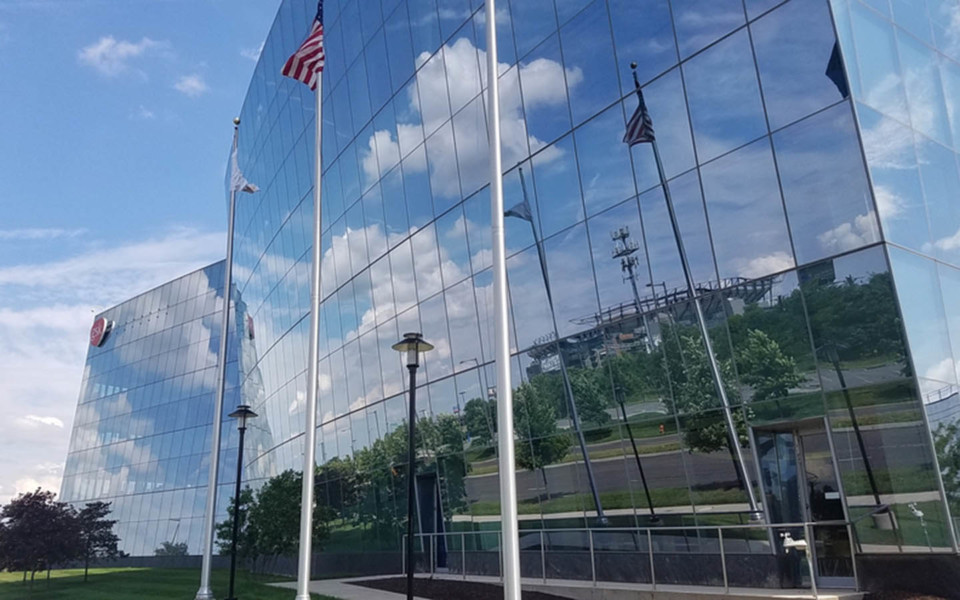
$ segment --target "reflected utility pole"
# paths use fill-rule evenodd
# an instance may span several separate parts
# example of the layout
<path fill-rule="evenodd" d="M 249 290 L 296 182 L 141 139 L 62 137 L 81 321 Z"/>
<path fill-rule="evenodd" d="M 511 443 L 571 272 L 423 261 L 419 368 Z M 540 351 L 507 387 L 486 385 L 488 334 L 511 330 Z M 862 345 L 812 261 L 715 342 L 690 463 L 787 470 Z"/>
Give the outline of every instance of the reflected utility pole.
<path fill-rule="evenodd" d="M 697 291 L 665 173 L 651 119 L 646 106 L 636 71 L 637 65 L 634 61 L 631 65 L 638 102 L 638 107 L 628 123 L 623 142 L 631 146 L 642 143 L 649 143 L 652 149 L 671 225 L 686 284 L 688 297 L 693 306 L 716 392 L 720 400 L 727 427 L 730 444 L 734 452 L 737 464 L 744 476 L 745 482 L 744 487 L 748 497 L 751 518 L 760 518 L 760 511 L 754 490 L 747 475 L 748 471 L 739 441 L 731 406 L 725 389 L 717 359 L 710 339 L 705 317 Z"/>
<path fill-rule="evenodd" d="M 640 262 L 634 254 L 639 250 L 639 244 L 635 241 L 629 239 L 630 235 L 629 228 L 625 226 L 611 232 L 611 238 L 614 243 L 614 248 L 611 255 L 615 259 L 619 258 L 622 272 L 626 274 L 623 279 L 630 282 L 637 311 L 642 320 L 645 337 L 645 346 L 648 353 L 652 351 L 653 347 L 650 329 L 646 314 L 642 307 L 636 279 L 636 269 Z"/>

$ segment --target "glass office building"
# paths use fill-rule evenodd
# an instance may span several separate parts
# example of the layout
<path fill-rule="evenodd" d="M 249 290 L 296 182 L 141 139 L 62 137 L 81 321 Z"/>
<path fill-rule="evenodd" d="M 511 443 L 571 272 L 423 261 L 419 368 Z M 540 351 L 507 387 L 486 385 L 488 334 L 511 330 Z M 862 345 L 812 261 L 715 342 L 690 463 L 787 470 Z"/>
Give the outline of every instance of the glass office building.
<path fill-rule="evenodd" d="M 661 582 L 771 586 L 868 586 L 908 560 L 948 566 L 958 550 L 953 517 L 960 517 L 960 411 L 957 394 L 960 335 L 960 209 L 956 151 L 960 131 L 960 3 L 950 0 L 499 0 L 497 11 L 505 206 L 529 205 L 506 219 L 522 568 L 528 576 L 638 581 Z M 420 331 L 435 347 L 419 372 L 417 498 L 419 532 L 441 534 L 420 556 L 424 568 L 496 574 L 499 518 L 493 341 L 484 13 L 479 0 L 329 0 L 324 4 L 327 60 L 323 89 L 323 252 L 319 379 L 318 501 L 328 507 L 330 535 L 318 546 L 319 572 L 361 568 L 398 569 L 406 507 L 406 400 L 403 362 L 389 347 L 406 331 Z M 313 192 L 315 97 L 306 86 L 280 76 L 280 67 L 308 33 L 315 7 L 312 0 L 283 0 L 241 109 L 239 164 L 261 191 L 238 199 L 233 274 L 256 345 L 234 377 L 256 412 L 263 436 L 245 459 L 246 476 L 255 487 L 279 471 L 302 468 Z M 719 399 L 682 269 L 650 143 L 628 147 L 621 139 L 638 102 L 630 66 L 634 61 L 657 138 L 666 178 L 728 402 Z M 76 438 L 65 489 L 81 494 L 80 465 L 96 465 Z M 806 567 L 784 549 L 801 539 L 808 543 Z M 93 352 L 84 396 L 95 393 L 93 367 L 106 350 Z M 138 521 L 153 518 L 137 503 L 123 513 Z M 142 496 L 179 496 L 143 485 Z M 81 405 L 81 425 L 100 417 Z"/>
<path fill-rule="evenodd" d="M 97 500 L 111 503 L 121 550 L 132 556 L 151 556 L 164 544 L 185 545 L 187 554 L 201 553 L 202 524 L 208 487 L 210 453 L 223 301 L 224 262 L 221 261 L 155 288 L 101 313 L 94 323 L 110 323 L 102 340 L 92 335 L 61 490 L 61 500 L 79 506 Z M 241 392 L 236 383 L 255 361 L 252 346 L 255 337 L 242 300 L 234 294 L 230 318 L 235 332 L 229 341 L 224 415 L 230 412 L 244 394 L 257 393 L 255 384 Z M 237 431 L 227 417 L 223 429 L 218 521 L 224 519 L 235 475 Z M 269 431 L 252 425 L 250 431 L 255 449 L 268 446 Z"/>

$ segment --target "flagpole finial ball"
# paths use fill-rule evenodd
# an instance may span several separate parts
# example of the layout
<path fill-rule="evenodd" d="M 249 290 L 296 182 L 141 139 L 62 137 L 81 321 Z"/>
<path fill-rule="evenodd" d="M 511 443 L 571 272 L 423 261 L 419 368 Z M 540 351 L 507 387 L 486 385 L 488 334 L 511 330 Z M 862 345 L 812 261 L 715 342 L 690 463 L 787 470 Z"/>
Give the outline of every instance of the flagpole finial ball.
<path fill-rule="evenodd" d="M 233 122 L 235 125 L 239 125 L 240 123 L 240 119 L 239 117 L 235 117 L 233 120 Z"/>
<path fill-rule="evenodd" d="M 632 69 L 636 69 L 638 65 L 636 61 L 630 63 L 631 70 Z"/>

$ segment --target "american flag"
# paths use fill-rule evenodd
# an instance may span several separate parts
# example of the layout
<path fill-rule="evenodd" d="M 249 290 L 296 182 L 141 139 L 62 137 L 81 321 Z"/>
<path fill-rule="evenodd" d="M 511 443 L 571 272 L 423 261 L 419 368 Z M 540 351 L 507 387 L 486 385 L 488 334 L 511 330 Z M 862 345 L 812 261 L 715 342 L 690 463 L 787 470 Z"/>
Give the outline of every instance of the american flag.
<path fill-rule="evenodd" d="M 323 22 L 323 1 L 319 0 L 318 9 L 310 34 L 296 51 L 286 62 L 282 70 L 283 75 L 297 80 L 309 86 L 312 90 L 316 90 L 320 75 L 323 69 L 325 60 Z"/>
<path fill-rule="evenodd" d="M 655 139 L 652 121 L 646 106 L 641 89 L 637 86 L 637 93 L 639 101 L 638 106 L 627 125 L 623 141 L 630 146 L 641 143 L 652 143 Z"/>

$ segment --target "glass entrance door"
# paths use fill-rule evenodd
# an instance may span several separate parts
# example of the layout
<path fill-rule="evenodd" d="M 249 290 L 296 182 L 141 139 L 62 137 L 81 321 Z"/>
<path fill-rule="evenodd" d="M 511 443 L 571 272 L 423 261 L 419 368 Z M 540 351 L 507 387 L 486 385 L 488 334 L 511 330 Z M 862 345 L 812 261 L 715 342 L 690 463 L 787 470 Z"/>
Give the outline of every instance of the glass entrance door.
<path fill-rule="evenodd" d="M 846 520 L 832 452 L 822 421 L 814 423 L 795 423 L 772 429 L 754 431 L 764 491 L 764 505 L 769 523 L 812 523 L 812 539 L 807 539 L 807 556 L 802 558 L 796 550 L 785 550 L 781 534 L 788 534 L 793 540 L 806 539 L 807 535 L 802 527 L 786 527 L 778 531 L 773 541 L 782 557 L 780 579 L 784 587 L 798 587 L 808 582 L 807 567 L 801 565 L 802 560 L 812 560 L 818 587 L 854 587 L 855 583 L 848 531 L 845 525 L 835 523 Z"/>
<path fill-rule="evenodd" d="M 827 434 L 823 429 L 795 431 L 797 442 L 797 456 L 802 465 L 805 476 L 804 512 L 808 521 L 816 524 L 812 527 L 813 543 L 813 555 L 818 584 L 828 587 L 855 587 L 853 560 L 848 530 L 845 524 L 828 524 L 846 521 L 845 512 L 834 462 Z"/>

